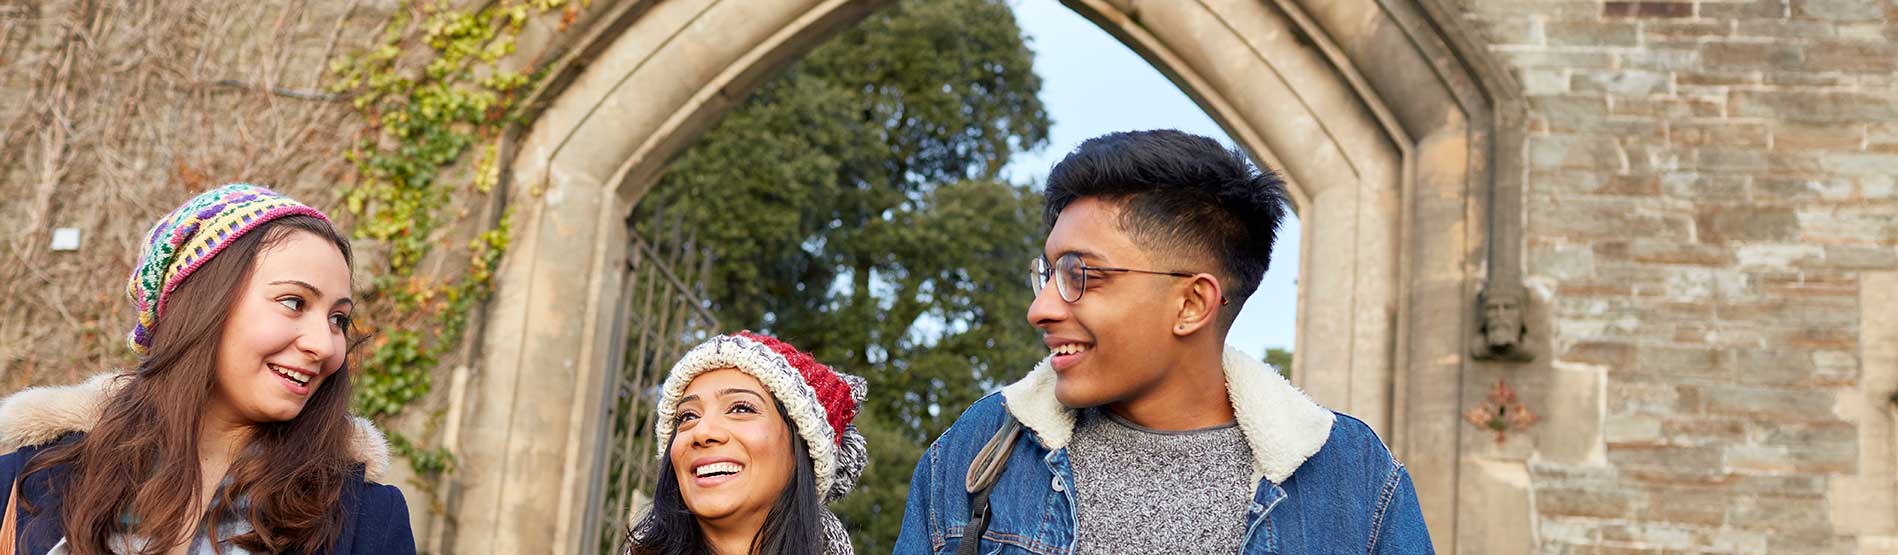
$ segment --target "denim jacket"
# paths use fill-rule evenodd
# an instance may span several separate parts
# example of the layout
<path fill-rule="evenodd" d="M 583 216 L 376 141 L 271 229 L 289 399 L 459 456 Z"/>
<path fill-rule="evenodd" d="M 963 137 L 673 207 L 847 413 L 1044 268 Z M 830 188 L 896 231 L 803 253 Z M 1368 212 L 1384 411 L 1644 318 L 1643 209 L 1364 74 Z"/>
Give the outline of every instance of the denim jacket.
<path fill-rule="evenodd" d="M 1259 484 L 1247 508 L 1243 554 L 1363 553 L 1378 554 L 1434 553 L 1409 474 L 1365 423 L 1317 405 L 1267 366 L 1238 351 L 1228 350 L 1223 357 L 1227 384 L 1236 419 L 1252 451 L 1253 480 Z M 980 554 L 1072 554 L 1077 526 L 1074 475 L 1066 448 L 1075 426 L 1075 413 L 1054 400 L 1055 375 L 1046 360 L 1025 378 L 975 403 L 928 449 L 914 471 L 902 526 L 895 550 L 896 554 L 955 553 L 970 515 L 970 495 L 965 488 L 965 475 L 977 452 L 1011 415 L 1025 427 L 990 494 L 991 523 L 981 538 Z"/>

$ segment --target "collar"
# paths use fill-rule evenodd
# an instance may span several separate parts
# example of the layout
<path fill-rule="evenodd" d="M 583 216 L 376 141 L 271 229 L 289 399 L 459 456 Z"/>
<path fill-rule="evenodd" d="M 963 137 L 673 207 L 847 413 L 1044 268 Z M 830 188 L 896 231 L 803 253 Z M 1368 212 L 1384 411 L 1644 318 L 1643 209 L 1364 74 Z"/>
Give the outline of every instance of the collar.
<path fill-rule="evenodd" d="M 0 452 L 8 452 L 22 447 L 45 444 L 71 432 L 88 432 L 101 417 L 107 402 L 129 376 L 110 371 L 93 376 L 81 384 L 62 386 L 46 386 L 29 388 L 0 400 Z M 365 465 L 365 479 L 380 483 L 389 470 L 389 448 L 383 434 L 367 419 L 350 416 L 353 427 L 350 446 L 351 458 Z"/>
<path fill-rule="evenodd" d="M 1227 390 L 1235 416 L 1252 452 L 1253 480 L 1268 479 L 1275 484 L 1283 483 L 1300 466 L 1326 443 L 1335 417 L 1333 412 L 1317 404 L 1287 381 L 1274 369 L 1240 351 L 1229 348 L 1223 353 L 1223 368 Z M 1051 357 L 1040 362 L 1027 376 L 1003 389 L 1005 404 L 1011 415 L 1032 431 L 1043 446 L 1051 450 L 1065 449 L 1071 439 L 1075 423 L 1075 410 L 1061 405 L 1054 395 L 1056 376 L 1051 368 Z"/>

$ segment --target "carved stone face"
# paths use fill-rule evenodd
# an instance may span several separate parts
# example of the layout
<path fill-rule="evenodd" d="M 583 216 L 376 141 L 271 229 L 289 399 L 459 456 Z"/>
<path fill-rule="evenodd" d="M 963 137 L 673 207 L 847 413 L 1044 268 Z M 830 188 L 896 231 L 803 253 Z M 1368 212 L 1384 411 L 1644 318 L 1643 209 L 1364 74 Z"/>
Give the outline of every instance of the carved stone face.
<path fill-rule="evenodd" d="M 1523 329 L 1523 321 L 1519 303 L 1516 299 L 1506 295 L 1485 297 L 1483 308 L 1485 319 L 1485 340 L 1492 349 L 1510 348 L 1520 342 Z"/>

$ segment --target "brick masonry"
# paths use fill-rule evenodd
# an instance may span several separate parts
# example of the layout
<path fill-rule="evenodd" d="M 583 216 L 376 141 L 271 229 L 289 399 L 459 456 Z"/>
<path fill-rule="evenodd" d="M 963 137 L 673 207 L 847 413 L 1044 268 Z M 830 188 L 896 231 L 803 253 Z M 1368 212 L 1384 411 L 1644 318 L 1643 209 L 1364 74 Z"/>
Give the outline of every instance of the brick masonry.
<path fill-rule="evenodd" d="M 1572 446 L 1545 434 L 1528 456 L 1535 550 L 1555 553 L 1898 553 L 1898 496 L 1894 496 L 1891 364 L 1898 360 L 1871 352 L 1897 337 L 1880 322 L 1895 280 L 1879 276 L 1898 268 L 1898 73 L 1898 4 L 1885 0 L 1591 1 L 1459 0 L 1462 16 L 1518 80 L 1529 103 L 1525 242 L 1528 279 L 1545 301 L 1554 367 L 1601 372 L 1600 407 L 1558 417 L 1598 418 L 1596 445 Z M 1600 456 L 1546 456 L 1598 447 Z"/>

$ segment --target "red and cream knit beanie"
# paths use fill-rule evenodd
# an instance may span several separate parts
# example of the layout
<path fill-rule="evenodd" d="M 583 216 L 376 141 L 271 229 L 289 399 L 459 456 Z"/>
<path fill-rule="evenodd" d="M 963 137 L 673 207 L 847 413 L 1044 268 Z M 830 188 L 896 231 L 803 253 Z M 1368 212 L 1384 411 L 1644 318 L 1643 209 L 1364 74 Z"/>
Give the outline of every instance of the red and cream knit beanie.
<path fill-rule="evenodd" d="M 867 447 L 863 436 L 852 423 L 866 397 L 867 383 L 860 377 L 836 371 L 786 343 L 769 336 L 744 331 L 715 337 L 691 349 L 671 370 L 660 392 L 656 428 L 660 457 L 665 455 L 673 433 L 677 406 L 688 384 L 701 373 L 726 368 L 738 369 L 760 381 L 782 405 L 808 447 L 820 496 L 826 505 L 842 497 L 856 485 L 867 462 Z"/>

